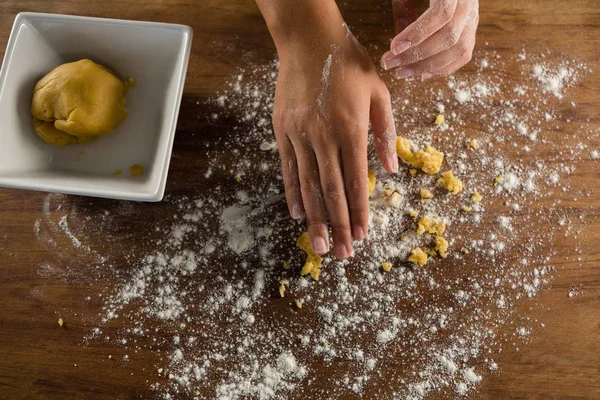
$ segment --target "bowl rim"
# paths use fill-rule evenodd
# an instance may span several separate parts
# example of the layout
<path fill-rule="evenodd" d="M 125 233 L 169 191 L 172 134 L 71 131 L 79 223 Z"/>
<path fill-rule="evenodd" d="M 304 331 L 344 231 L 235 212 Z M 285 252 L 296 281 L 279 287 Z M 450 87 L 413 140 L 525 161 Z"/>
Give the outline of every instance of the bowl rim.
<path fill-rule="evenodd" d="M 160 168 L 160 174 L 157 182 L 150 191 L 110 189 L 77 188 L 76 183 L 79 178 L 72 184 L 51 184 L 40 181 L 35 181 L 19 183 L 15 177 L 0 176 L 0 187 L 51 192 L 74 195 L 124 200 L 159 202 L 164 198 L 173 145 L 189 61 L 193 36 L 193 29 L 188 25 L 160 22 L 92 17 L 75 15 L 29 12 L 20 12 L 15 17 L 9 36 L 0 71 L 0 98 L 3 91 L 8 72 L 6 66 L 14 51 L 17 40 L 17 33 L 23 23 L 31 19 L 86 22 L 124 25 L 154 28 L 167 28 L 179 31 L 182 35 L 181 45 L 183 50 L 181 63 L 177 62 L 175 72 L 178 76 L 175 94 L 175 103 L 168 129 L 161 130 L 158 137 L 169 136 L 165 146 L 157 148 L 158 153 L 164 155 L 163 160 L 154 164 L 154 168 Z"/>

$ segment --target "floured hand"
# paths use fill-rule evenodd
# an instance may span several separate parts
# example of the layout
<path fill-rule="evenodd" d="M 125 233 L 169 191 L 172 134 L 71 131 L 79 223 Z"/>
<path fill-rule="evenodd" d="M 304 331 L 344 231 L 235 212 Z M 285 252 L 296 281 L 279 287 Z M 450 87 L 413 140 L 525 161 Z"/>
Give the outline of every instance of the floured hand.
<path fill-rule="evenodd" d="M 392 0 L 397 37 L 392 40 L 390 48 L 381 58 L 381 62 L 384 69 L 393 70 L 393 74 L 400 79 L 414 76 L 423 80 L 448 75 L 460 68 L 470 61 L 475 43 L 476 31 L 479 19 L 478 6 L 478 0 L 431 0 L 429 9 L 414 22 L 414 0 Z"/>
<path fill-rule="evenodd" d="M 367 138 L 370 121 L 375 137 L 379 156 L 385 168 L 392 173 L 398 170 L 398 160 L 395 154 L 396 135 L 388 90 L 379 77 L 373 63 L 343 22 L 335 3 L 318 1 L 305 3 L 311 16 L 298 15 L 308 10 L 295 7 L 291 15 L 278 15 L 277 24 L 269 25 L 269 14 L 278 11 L 262 10 L 278 48 L 280 67 L 276 88 L 273 121 L 274 130 L 280 151 L 287 203 L 292 217 L 298 219 L 306 215 L 312 248 L 318 255 L 329 252 L 328 223 L 332 229 L 335 256 L 346 259 L 352 252 L 352 239 L 361 240 L 366 236 L 368 227 L 367 152 Z M 336 8 L 317 12 L 309 7 L 317 8 L 331 6 Z"/>

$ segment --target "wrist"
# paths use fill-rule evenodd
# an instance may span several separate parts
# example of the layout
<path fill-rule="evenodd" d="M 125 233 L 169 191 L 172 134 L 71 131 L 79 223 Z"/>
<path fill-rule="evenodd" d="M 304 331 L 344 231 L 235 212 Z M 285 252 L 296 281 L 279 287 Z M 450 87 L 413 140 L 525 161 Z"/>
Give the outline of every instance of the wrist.
<path fill-rule="evenodd" d="M 256 0 L 259 6 L 267 24 L 270 33 L 274 41 L 280 59 L 296 58 L 300 55 L 305 54 L 312 56 L 329 55 L 332 46 L 342 44 L 347 34 L 347 29 L 344 25 L 343 19 L 336 4 L 333 0 L 302 0 L 301 5 L 295 0 L 280 0 L 276 2 L 272 0 Z"/>

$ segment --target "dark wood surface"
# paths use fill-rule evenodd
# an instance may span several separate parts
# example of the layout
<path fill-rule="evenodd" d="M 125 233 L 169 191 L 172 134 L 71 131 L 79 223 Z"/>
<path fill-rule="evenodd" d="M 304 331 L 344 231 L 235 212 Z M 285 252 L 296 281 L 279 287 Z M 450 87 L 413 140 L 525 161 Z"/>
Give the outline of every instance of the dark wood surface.
<path fill-rule="evenodd" d="M 5 399 L 116 399 L 145 398 L 153 396 L 146 382 L 155 378 L 152 367 L 155 355 L 143 352 L 137 354 L 135 363 L 119 365 L 107 359 L 106 354 L 123 355 L 125 350 L 109 343 L 95 343 L 90 346 L 81 346 L 86 319 L 99 315 L 101 302 L 82 303 L 80 299 L 106 283 L 83 276 L 78 279 L 60 279 L 62 274 L 78 274 L 69 264 L 86 261 L 66 250 L 57 252 L 37 242 L 32 228 L 40 216 L 46 193 L 0 189 L 0 398 Z M 573 191 L 589 188 L 594 194 L 572 205 L 573 216 L 584 210 L 591 221 L 581 233 L 588 245 L 583 255 L 575 252 L 566 242 L 550 288 L 539 295 L 534 308 L 530 302 L 521 304 L 532 316 L 545 324 L 520 351 L 507 351 L 498 357 L 501 373 L 488 374 L 474 398 L 600 398 L 600 223 L 598 219 L 600 203 L 600 178 L 597 164 L 589 164 L 587 168 L 579 170 L 572 182 Z M 206 181 L 193 171 L 203 171 L 207 165 L 197 138 L 206 130 L 199 115 L 205 112 L 198 105 L 221 88 L 236 68 L 248 62 L 263 63 L 273 60 L 274 48 L 258 10 L 252 1 L 187 1 L 171 0 L 157 1 L 109 0 L 101 1 L 27 1 L 5 0 L 0 3 L 0 50 L 5 48 L 14 17 L 18 12 L 31 11 L 168 22 L 190 25 L 194 30 L 194 39 L 167 188 L 167 194 L 181 195 L 209 189 L 216 181 Z M 551 50 L 550 58 L 564 55 L 584 61 L 594 70 L 573 91 L 572 98 L 578 105 L 571 113 L 571 118 L 600 128 L 600 88 L 598 76 L 600 52 L 600 7 L 597 0 L 499 1 L 483 0 L 477 41 L 502 55 L 517 54 L 525 44 L 529 52 Z M 343 14 L 362 41 L 372 48 L 376 45 L 383 51 L 392 35 L 391 12 L 386 2 L 376 1 L 344 1 Z M 145 248 L 138 230 L 143 232 L 148 223 L 165 218 L 170 209 L 160 204 L 138 204 L 138 218 L 130 218 L 112 234 L 119 238 L 138 238 L 140 250 Z M 82 201 L 68 196 L 65 205 L 79 200 L 80 212 L 84 215 L 118 206 L 115 202 L 100 200 Z M 57 317 L 61 313 L 69 314 L 68 329 L 57 329 Z M 42 265 L 53 262 L 65 267 L 44 275 Z M 583 294 L 570 299 L 566 294 L 575 284 Z M 103 247 L 102 238 L 95 237 L 97 248 Z M 564 132 L 555 132 L 555 140 L 560 140 Z M 118 242 L 106 242 L 105 246 L 119 246 Z M 519 75 L 509 77 L 518 82 Z"/>

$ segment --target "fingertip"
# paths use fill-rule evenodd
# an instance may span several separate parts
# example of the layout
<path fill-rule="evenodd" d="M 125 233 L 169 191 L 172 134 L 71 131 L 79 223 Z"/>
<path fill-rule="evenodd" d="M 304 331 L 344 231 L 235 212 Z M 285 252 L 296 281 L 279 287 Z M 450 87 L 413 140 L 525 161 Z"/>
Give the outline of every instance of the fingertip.
<path fill-rule="evenodd" d="M 296 220 L 302 219 L 304 216 L 304 212 L 303 208 L 299 205 L 298 204 L 294 204 L 290 209 L 290 214 L 293 219 Z"/>
<path fill-rule="evenodd" d="M 347 259 L 352 253 L 352 246 L 346 244 L 342 241 L 338 243 L 335 243 L 334 247 L 335 251 L 335 256 L 338 258 L 343 259 Z"/>
<path fill-rule="evenodd" d="M 395 43 L 392 43 L 391 48 L 392 53 L 396 56 L 407 50 L 411 47 L 411 42 L 407 41 L 399 41 Z"/>
<path fill-rule="evenodd" d="M 329 250 L 329 244 L 327 239 L 320 235 L 316 235 L 312 238 L 311 245 L 313 249 L 313 250 L 316 254 L 321 255 L 326 254 Z"/>
<path fill-rule="evenodd" d="M 367 234 L 367 230 L 363 228 L 363 226 L 359 224 L 355 224 L 352 229 L 352 235 L 354 240 L 360 241 L 366 238 Z"/>
<path fill-rule="evenodd" d="M 390 167 L 389 172 L 394 174 L 398 173 L 399 167 L 398 157 L 397 157 L 395 153 L 391 156 L 391 163 Z"/>

